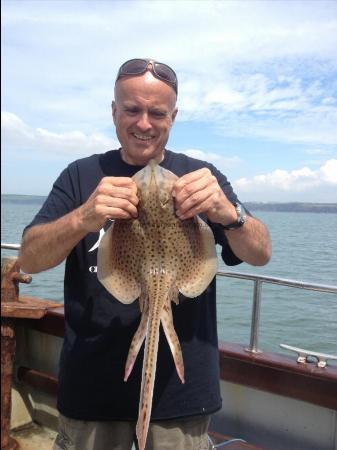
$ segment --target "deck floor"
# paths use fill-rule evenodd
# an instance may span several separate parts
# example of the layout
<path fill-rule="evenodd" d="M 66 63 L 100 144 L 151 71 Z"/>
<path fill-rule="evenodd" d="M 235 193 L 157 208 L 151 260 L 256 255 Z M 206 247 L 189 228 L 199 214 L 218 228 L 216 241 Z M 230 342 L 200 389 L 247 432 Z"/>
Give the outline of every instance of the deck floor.
<path fill-rule="evenodd" d="M 11 437 L 15 439 L 19 445 L 19 450 L 52 450 L 53 444 L 57 434 L 56 431 L 47 428 L 33 423 L 27 428 L 20 430 L 11 432 Z M 225 447 L 229 450 L 263 450 L 259 448 L 243 442 L 234 442 L 232 443 L 227 443 Z M 224 436 L 217 433 L 210 433 L 212 437 L 213 442 L 215 445 L 224 440 L 231 439 L 230 437 Z"/>
<path fill-rule="evenodd" d="M 16 440 L 19 445 L 19 450 L 52 450 L 54 441 L 58 432 L 33 423 L 28 427 L 24 429 L 16 431 L 11 431 L 11 437 Z M 133 446 L 132 450 L 135 450 L 135 447 Z"/>
<path fill-rule="evenodd" d="M 18 442 L 20 446 L 20 450 L 52 450 L 53 444 L 56 437 L 56 432 L 47 428 L 34 424 L 32 424 L 27 428 L 17 431 L 12 431 L 10 436 Z"/>

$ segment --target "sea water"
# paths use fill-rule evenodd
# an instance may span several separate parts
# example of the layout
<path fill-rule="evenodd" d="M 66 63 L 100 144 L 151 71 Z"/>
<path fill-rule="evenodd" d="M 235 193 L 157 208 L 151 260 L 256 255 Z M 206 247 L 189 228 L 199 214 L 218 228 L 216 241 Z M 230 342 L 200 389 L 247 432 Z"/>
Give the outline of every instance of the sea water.
<path fill-rule="evenodd" d="M 221 260 L 219 270 L 250 273 L 337 286 L 337 214 L 252 211 L 254 215 L 263 221 L 269 228 L 273 245 L 273 255 L 269 265 L 262 267 L 254 267 L 245 263 L 234 267 L 225 266 Z M 259 337 L 259 348 L 266 351 L 286 352 L 280 349 L 279 344 L 283 343 L 308 349 L 337 355 L 337 295 L 307 291 L 300 289 L 273 285 L 263 284 Z M 217 282 L 218 325 L 219 339 L 248 345 L 250 337 L 250 328 L 253 292 L 253 282 L 249 281 L 218 277 Z M 44 199 L 40 197 L 2 195 L 1 241 L 8 243 L 20 243 L 22 233 L 24 228 L 32 219 L 41 206 Z M 63 281 L 64 263 L 58 267 L 33 276 L 32 285 L 20 285 L 20 290 L 23 295 L 30 295 L 63 302 Z M 2 255 L 14 256 L 15 252 L 8 250 L 2 250 Z"/>

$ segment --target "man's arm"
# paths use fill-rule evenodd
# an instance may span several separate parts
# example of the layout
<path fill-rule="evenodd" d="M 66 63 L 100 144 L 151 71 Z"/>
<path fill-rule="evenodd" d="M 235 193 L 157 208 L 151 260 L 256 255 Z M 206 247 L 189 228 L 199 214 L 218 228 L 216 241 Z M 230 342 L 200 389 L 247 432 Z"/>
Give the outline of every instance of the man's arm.
<path fill-rule="evenodd" d="M 182 219 L 190 218 L 198 214 L 205 213 L 211 222 L 227 225 L 237 220 L 237 215 L 235 207 L 228 199 L 220 187 L 216 178 L 212 174 L 209 169 L 204 168 L 185 175 L 178 180 L 174 186 L 173 191 L 173 195 L 175 199 L 177 211 L 177 215 Z M 265 265 L 269 260 L 271 256 L 271 243 L 267 227 L 260 221 L 248 215 L 246 223 L 241 228 L 229 231 L 225 231 L 229 244 L 235 255 L 243 261 L 253 265 Z"/>
<path fill-rule="evenodd" d="M 245 224 L 241 227 L 235 230 L 225 231 L 228 242 L 235 255 L 243 261 L 256 266 L 262 266 L 268 263 L 271 257 L 272 250 L 271 249 L 271 243 L 267 227 L 262 222 L 248 215 Z"/>
<path fill-rule="evenodd" d="M 56 266 L 64 260 L 78 243 L 82 239 L 90 232 L 97 232 L 102 228 L 108 219 L 137 217 L 137 207 L 138 201 L 136 184 L 131 178 L 115 177 L 104 177 L 85 204 L 53 222 L 33 226 L 24 234 L 19 255 L 19 264 L 23 271 L 30 273 L 36 273 Z"/>
<path fill-rule="evenodd" d="M 80 229 L 77 222 L 76 211 L 73 211 L 57 220 L 46 224 L 37 225 L 33 226 L 25 232 L 21 245 L 18 262 L 22 270 L 27 273 L 37 273 L 56 266 L 62 262 L 68 255 L 76 244 L 85 236 L 86 232 Z"/>

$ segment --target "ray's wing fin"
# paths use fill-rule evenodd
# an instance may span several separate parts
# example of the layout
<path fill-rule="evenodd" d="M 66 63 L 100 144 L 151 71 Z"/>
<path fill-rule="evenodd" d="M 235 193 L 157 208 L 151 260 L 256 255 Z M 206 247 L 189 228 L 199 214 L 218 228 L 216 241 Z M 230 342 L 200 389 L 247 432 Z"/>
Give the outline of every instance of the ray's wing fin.
<path fill-rule="evenodd" d="M 99 280 L 108 291 L 118 300 L 126 304 L 131 303 L 138 298 L 141 292 L 141 286 L 139 280 L 139 245 L 137 245 L 137 233 L 134 231 L 135 221 L 127 220 L 116 220 L 109 228 L 104 235 L 99 244 L 97 260 L 97 275 Z"/>
<path fill-rule="evenodd" d="M 177 286 L 180 292 L 187 297 L 193 298 L 201 294 L 209 285 L 217 272 L 218 264 L 214 238 L 211 228 L 198 216 L 189 221 L 185 221 L 183 228 L 185 237 L 178 250 L 180 257 L 179 271 L 177 278 Z"/>

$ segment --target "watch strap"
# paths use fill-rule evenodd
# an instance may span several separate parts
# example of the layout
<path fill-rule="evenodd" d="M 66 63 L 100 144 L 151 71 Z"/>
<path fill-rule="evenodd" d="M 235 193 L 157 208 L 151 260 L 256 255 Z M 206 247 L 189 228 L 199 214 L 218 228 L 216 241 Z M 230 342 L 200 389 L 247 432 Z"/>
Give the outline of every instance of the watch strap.
<path fill-rule="evenodd" d="M 220 224 L 221 227 L 226 230 L 234 230 L 239 228 L 243 226 L 246 221 L 246 213 L 244 208 L 240 203 L 236 202 L 232 204 L 235 207 L 237 215 L 237 220 L 234 222 L 227 225 L 224 225 Z"/>

